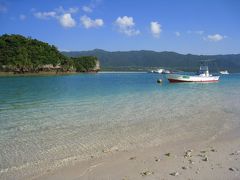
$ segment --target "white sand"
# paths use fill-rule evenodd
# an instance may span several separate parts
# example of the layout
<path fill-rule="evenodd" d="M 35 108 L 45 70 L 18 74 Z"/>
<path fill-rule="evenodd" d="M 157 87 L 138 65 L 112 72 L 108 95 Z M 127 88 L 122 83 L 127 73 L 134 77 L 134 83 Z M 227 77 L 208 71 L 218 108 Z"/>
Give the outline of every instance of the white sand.
<path fill-rule="evenodd" d="M 210 180 L 214 179 L 219 180 L 240 179 L 240 133 L 237 131 L 232 132 L 223 134 L 213 139 L 207 140 L 191 139 L 179 141 L 176 142 L 173 140 L 160 146 L 143 149 L 139 149 L 131 151 L 119 151 L 116 149 L 112 149 L 111 151 L 103 152 L 103 155 L 99 158 L 94 157 L 90 160 L 80 162 L 71 167 L 64 168 L 51 172 L 37 179 L 51 179 L 58 180 L 73 179 L 102 180 L 111 179 L 115 180 L 148 179 L 199 179 Z M 189 155 L 191 157 L 184 157 L 187 150 L 193 150 Z M 170 152 L 170 156 L 165 155 Z"/>

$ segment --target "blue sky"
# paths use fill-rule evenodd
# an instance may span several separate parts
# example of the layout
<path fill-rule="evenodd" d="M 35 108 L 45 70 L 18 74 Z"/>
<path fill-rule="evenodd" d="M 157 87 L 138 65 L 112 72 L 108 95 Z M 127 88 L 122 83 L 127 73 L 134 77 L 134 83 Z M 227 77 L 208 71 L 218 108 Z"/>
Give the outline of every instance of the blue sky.
<path fill-rule="evenodd" d="M 173 51 L 186 54 L 188 53 L 197 54 L 219 54 L 240 53 L 240 0 L 211 0 L 207 1 L 201 0 L 99 0 L 43 0 L 39 1 L 31 0 L 0 0 L 0 34 L 19 34 L 32 37 L 55 45 L 61 50 L 89 50 L 97 48 L 112 51 L 140 50 Z"/>

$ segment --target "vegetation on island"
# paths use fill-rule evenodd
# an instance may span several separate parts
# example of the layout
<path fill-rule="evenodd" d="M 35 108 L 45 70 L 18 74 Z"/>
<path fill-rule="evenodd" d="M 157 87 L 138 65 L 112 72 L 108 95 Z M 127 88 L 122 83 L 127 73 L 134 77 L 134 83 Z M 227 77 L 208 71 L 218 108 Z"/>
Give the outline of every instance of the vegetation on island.
<path fill-rule="evenodd" d="M 218 55 L 201 55 L 185 54 L 181 54 L 174 52 L 170 52 L 166 51 L 160 52 L 144 50 L 138 51 L 119 51 L 113 52 L 105 51 L 100 49 L 96 49 L 91 51 L 82 51 L 62 52 L 64 55 L 73 57 L 86 56 L 95 56 L 101 60 L 101 69 L 108 70 L 147 70 L 155 68 L 160 68 L 160 67 L 169 69 L 178 70 L 191 71 L 195 71 L 199 69 L 200 62 L 203 60 L 213 60 L 209 63 L 209 67 L 211 71 L 227 70 L 231 72 L 240 72 L 240 54 Z"/>
<path fill-rule="evenodd" d="M 54 45 L 50 45 L 47 43 L 34 39 L 30 37 L 27 38 L 23 36 L 19 35 L 11 35 L 5 34 L 0 37 L 0 71 L 8 72 L 23 73 L 29 72 L 34 73 L 43 71 L 64 72 L 80 72 L 99 71 L 99 63 L 97 58 L 92 56 L 74 57 L 75 58 L 65 56 L 60 52 L 58 50 Z"/>

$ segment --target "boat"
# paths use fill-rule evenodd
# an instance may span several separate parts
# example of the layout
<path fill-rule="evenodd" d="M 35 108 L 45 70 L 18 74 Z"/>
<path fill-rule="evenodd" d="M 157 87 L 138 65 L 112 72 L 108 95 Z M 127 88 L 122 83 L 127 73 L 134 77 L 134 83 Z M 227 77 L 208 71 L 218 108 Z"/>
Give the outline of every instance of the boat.
<path fill-rule="evenodd" d="M 199 72 L 195 75 L 189 75 L 173 74 L 169 74 L 165 77 L 169 80 L 169 82 L 177 83 L 175 82 L 217 82 L 219 80 L 219 76 L 214 76 L 211 74 L 209 74 L 208 66 L 200 66 Z"/>
<path fill-rule="evenodd" d="M 172 73 L 168 70 L 165 70 L 165 68 L 162 73 L 163 74 L 169 74 Z"/>
<path fill-rule="evenodd" d="M 154 73 L 163 74 L 161 73 L 165 70 L 163 69 L 158 69 L 152 72 Z"/>
<path fill-rule="evenodd" d="M 226 70 L 222 70 L 224 71 L 221 71 L 218 73 L 226 75 L 230 73 Z"/>

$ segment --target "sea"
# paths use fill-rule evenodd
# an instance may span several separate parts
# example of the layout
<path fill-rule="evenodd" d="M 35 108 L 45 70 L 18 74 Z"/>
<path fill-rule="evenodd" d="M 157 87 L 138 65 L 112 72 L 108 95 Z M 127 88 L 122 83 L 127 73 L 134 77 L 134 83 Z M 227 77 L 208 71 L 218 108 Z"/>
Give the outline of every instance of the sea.
<path fill-rule="evenodd" d="M 105 150 L 114 150 L 123 151 L 157 146 L 168 142 L 194 138 L 209 140 L 213 139 L 226 132 L 239 130 L 240 126 L 240 74 L 221 75 L 219 83 L 169 83 L 164 74 L 115 72 L 103 73 L 50 76 L 22 76 L 0 77 L 0 179 L 34 179 L 50 171 L 95 157 L 101 157 Z M 157 83 L 157 79 L 163 79 L 162 83 Z"/>

